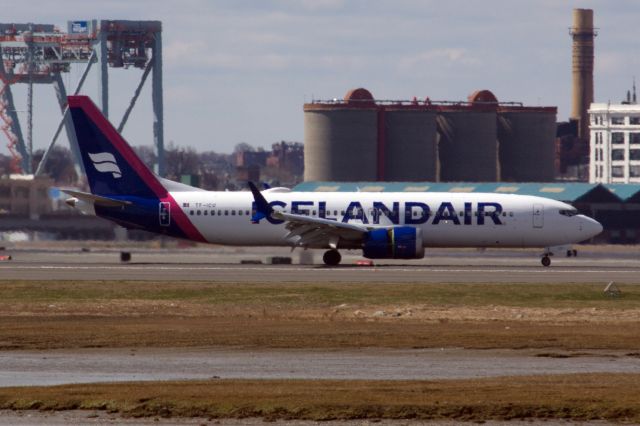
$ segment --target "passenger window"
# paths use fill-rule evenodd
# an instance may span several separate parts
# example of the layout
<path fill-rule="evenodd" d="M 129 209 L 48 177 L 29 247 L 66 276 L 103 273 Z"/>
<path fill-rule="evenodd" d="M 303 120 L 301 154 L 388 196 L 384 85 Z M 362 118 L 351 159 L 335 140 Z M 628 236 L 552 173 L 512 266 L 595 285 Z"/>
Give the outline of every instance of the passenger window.
<path fill-rule="evenodd" d="M 312 213 L 313 216 L 316 216 L 316 210 L 313 210 Z"/>
<path fill-rule="evenodd" d="M 210 212 L 211 216 L 213 216 L 215 215 L 215 210 L 211 210 L 211 214 Z"/>
<path fill-rule="evenodd" d="M 194 211 L 192 209 L 190 212 L 190 215 L 194 215 Z"/>
<path fill-rule="evenodd" d="M 235 215 L 234 216 L 236 215 L 236 211 L 235 210 L 231 210 L 231 215 Z"/>
<path fill-rule="evenodd" d="M 228 216 L 229 215 L 229 211 L 227 210 L 225 210 L 224 213 L 225 216 Z"/>
<path fill-rule="evenodd" d="M 250 211 L 248 210 L 246 210 L 245 213 L 246 215 L 250 215 Z"/>
<path fill-rule="evenodd" d="M 345 211 L 343 211 L 345 210 L 341 211 L 341 215 L 344 216 L 345 215 Z"/>
<path fill-rule="evenodd" d="M 204 210 L 203 213 L 204 215 L 208 215 L 208 211 L 206 210 Z"/>
<path fill-rule="evenodd" d="M 218 213 L 217 213 L 219 216 L 222 215 L 222 210 L 218 210 Z"/>
<path fill-rule="evenodd" d="M 506 211 L 505 213 L 504 211 L 502 214 L 503 217 L 506 217 L 507 215 Z"/>
<path fill-rule="evenodd" d="M 197 210 L 197 215 L 201 215 L 201 211 L 199 210 Z"/>
<path fill-rule="evenodd" d="M 514 216 L 514 213 L 513 212 L 509 212 L 509 216 L 512 217 Z"/>
<path fill-rule="evenodd" d="M 243 213 L 243 211 L 242 210 L 238 210 L 238 215 L 242 215 Z"/>

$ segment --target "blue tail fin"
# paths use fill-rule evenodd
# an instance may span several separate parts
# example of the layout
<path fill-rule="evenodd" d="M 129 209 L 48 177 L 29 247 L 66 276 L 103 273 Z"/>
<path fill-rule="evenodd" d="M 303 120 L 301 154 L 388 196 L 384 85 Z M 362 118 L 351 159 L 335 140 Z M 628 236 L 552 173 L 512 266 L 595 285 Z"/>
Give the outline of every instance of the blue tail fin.
<path fill-rule="evenodd" d="M 74 126 L 82 159 L 92 193 L 105 196 L 126 195 L 153 198 L 162 198 L 168 193 L 156 177 L 139 158 L 128 144 L 99 110 L 88 96 L 68 96 L 68 103 Z"/>
<path fill-rule="evenodd" d="M 86 197 L 94 204 L 95 212 L 98 216 L 108 219 L 128 228 L 135 228 L 201 242 L 207 241 L 197 227 L 192 223 L 173 197 L 150 170 L 146 166 L 122 137 L 87 96 L 68 96 L 68 103 L 75 130 L 79 148 L 91 191 L 96 197 Z"/>

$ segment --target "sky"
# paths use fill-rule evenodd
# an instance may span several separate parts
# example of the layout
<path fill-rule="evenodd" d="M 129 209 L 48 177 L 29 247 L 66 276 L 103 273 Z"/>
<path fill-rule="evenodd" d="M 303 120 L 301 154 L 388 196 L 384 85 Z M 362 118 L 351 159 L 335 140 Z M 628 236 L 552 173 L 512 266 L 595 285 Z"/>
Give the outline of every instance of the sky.
<path fill-rule="evenodd" d="M 98 19 L 161 20 L 163 27 L 163 55 L 165 144 L 180 147 L 192 146 L 199 151 L 231 152 L 236 144 L 243 142 L 262 148 L 282 140 L 303 142 L 303 104 L 314 99 L 342 98 L 349 89 L 365 86 L 377 99 L 405 99 L 429 97 L 433 100 L 465 100 L 474 90 L 489 89 L 502 101 L 517 101 L 529 105 L 558 106 L 558 121 L 566 120 L 570 114 L 571 80 L 571 39 L 569 35 L 573 8 L 593 8 L 596 28 L 595 95 L 596 102 L 620 102 L 640 70 L 640 2 L 631 0 L 597 1 L 519 0 L 448 1 L 410 0 L 191 0 L 173 1 L 151 0 L 114 0 L 94 2 L 84 0 L 21 1 L 3 10 L 2 22 L 53 23 L 66 31 L 67 20 Z M 34 149 L 47 147 L 61 115 L 51 86 L 39 86 L 35 88 Z M 131 145 L 151 145 L 153 141 L 150 78 L 123 133 Z M 117 126 L 141 76 L 141 70 L 110 70 L 110 118 Z M 25 124 L 26 85 L 13 88 L 20 119 Z M 80 65 L 64 76 L 68 91 L 72 91 L 83 72 Z M 92 70 L 82 93 L 97 99 L 96 71 Z M 6 153 L 6 139 L 0 133 L 0 153 Z M 68 145 L 65 137 L 59 144 Z"/>

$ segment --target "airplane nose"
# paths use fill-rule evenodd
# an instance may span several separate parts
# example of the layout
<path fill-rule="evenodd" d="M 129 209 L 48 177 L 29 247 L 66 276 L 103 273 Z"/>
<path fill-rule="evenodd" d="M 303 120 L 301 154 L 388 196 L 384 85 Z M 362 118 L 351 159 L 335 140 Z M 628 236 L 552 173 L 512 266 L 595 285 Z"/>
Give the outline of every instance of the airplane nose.
<path fill-rule="evenodd" d="M 582 226 L 583 230 L 590 236 L 587 238 L 591 238 L 599 234 L 603 231 L 603 226 L 597 221 L 593 219 L 588 217 L 584 217 Z"/>

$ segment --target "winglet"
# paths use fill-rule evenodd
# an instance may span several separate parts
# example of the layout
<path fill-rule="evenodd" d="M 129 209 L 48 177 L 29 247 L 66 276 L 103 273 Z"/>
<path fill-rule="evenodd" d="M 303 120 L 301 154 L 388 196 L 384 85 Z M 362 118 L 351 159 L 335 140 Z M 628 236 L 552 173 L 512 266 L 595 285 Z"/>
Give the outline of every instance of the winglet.
<path fill-rule="evenodd" d="M 249 181 L 248 184 L 254 198 L 256 209 L 254 214 L 250 220 L 254 223 L 259 223 L 260 220 L 269 217 L 273 213 L 273 209 L 260 192 L 253 182 Z"/>

